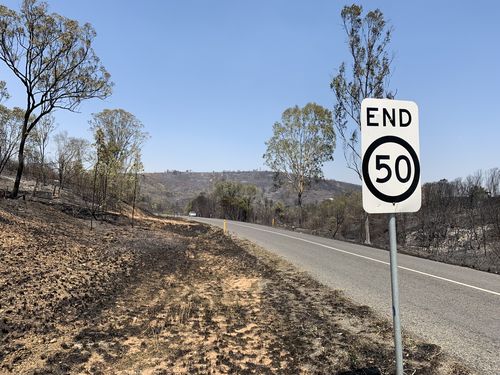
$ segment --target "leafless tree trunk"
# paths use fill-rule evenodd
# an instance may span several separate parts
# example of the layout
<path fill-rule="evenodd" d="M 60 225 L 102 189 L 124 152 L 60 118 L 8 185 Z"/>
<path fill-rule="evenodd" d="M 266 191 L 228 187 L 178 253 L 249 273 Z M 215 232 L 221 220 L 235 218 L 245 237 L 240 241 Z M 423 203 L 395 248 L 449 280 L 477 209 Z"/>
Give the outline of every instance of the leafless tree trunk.
<path fill-rule="evenodd" d="M 26 121 L 23 125 L 23 128 L 20 142 L 18 152 L 18 166 L 16 176 L 12 193 L 12 198 L 16 198 L 18 194 L 20 188 L 20 184 L 24 168 L 25 159 L 24 154 L 24 150 L 26 142 L 27 136 L 26 129 L 27 125 Z"/>
<path fill-rule="evenodd" d="M 370 231 L 369 218 L 369 214 L 365 214 L 364 225 L 365 235 L 365 239 L 364 243 L 370 245 L 371 245 Z"/>
<path fill-rule="evenodd" d="M 132 228 L 134 225 L 134 220 L 136 203 L 137 187 L 137 178 L 138 180 L 137 170 L 135 171 L 134 182 L 133 198 L 132 213 Z"/>

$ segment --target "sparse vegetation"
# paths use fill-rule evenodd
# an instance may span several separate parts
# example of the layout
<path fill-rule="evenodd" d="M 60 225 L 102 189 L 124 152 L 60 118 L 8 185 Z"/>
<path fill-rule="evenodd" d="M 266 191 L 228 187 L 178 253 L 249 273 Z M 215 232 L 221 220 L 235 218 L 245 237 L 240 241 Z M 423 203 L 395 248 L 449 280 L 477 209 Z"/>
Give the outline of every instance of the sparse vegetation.
<path fill-rule="evenodd" d="M 140 160 L 140 153 L 142 145 L 147 136 L 143 129 L 142 123 L 132 114 L 122 109 L 106 110 L 94 115 L 90 123 L 94 136 L 96 152 L 93 174 L 92 210 L 95 214 L 97 207 L 103 214 L 110 208 L 114 208 L 120 201 L 135 202 L 137 190 L 137 173 L 142 170 L 142 164 Z"/>
<path fill-rule="evenodd" d="M 0 104 L 0 174 L 16 176 L 10 195 L 4 190 L 2 195 L 17 198 L 20 192 L 24 199 L 27 193 L 36 196 L 39 190 L 53 197 L 65 188 L 71 189 L 74 197 L 91 210 L 95 218 L 110 209 L 116 209 L 121 202 L 131 203 L 134 208 L 140 188 L 138 174 L 142 171 L 141 148 L 146 135 L 140 122 L 134 115 L 122 109 L 106 110 L 94 115 L 90 122 L 95 141 L 91 149 L 87 140 L 68 136 L 66 132 L 55 135 L 56 155 L 52 161 L 48 155 L 48 146 L 56 126 L 52 113 L 59 109 L 76 111 L 82 101 L 93 98 L 105 98 L 111 94 L 110 75 L 101 64 L 91 46 L 96 33 L 90 24 L 81 25 L 76 21 L 48 12 L 48 4 L 34 0 L 24 0 L 19 12 L 0 5 L 0 59 L 23 85 L 27 94 L 26 108 L 8 108 Z M 20 190 L 23 174 L 36 181 L 30 191 Z M 9 97 L 5 82 L 0 81 L 0 102 Z"/>
<path fill-rule="evenodd" d="M 422 209 L 416 213 L 398 214 L 398 246 L 400 251 L 445 262 L 472 267 L 491 272 L 500 273 L 500 173 L 497 167 L 484 172 L 479 171 L 469 177 L 449 182 L 445 180 L 424 184 Z M 362 206 L 360 189 L 355 189 L 342 193 L 333 194 L 330 198 L 304 205 L 301 214 L 293 203 L 287 204 L 280 200 L 267 199 L 261 190 L 255 187 L 234 183 L 228 183 L 231 189 L 218 189 L 205 193 L 201 193 L 188 204 L 187 211 L 194 210 L 201 216 L 224 218 L 270 225 L 274 221 L 276 225 L 302 230 L 322 236 L 361 243 L 364 239 L 365 213 Z M 372 239 L 374 245 L 384 248 L 388 245 L 386 215 L 372 215 Z M 251 199 L 245 200 L 242 194 L 243 188 L 247 191 L 252 191 Z M 227 202 L 233 202 L 230 207 Z"/>
<path fill-rule="evenodd" d="M 147 135 L 139 118 L 124 109 L 105 109 L 88 119 L 94 142 L 62 132 L 54 135 L 56 110 L 76 111 L 84 100 L 110 97 L 113 83 L 93 49 L 95 34 L 93 27 L 49 11 L 45 1 L 23 0 L 19 12 L 0 5 L 0 61 L 21 87 L 23 108 L 9 108 L 3 104 L 9 96 L 4 80 L 0 82 L 0 372 L 17 374 L 214 373 L 306 373 L 394 373 L 391 327 L 366 306 L 360 306 L 255 245 L 229 237 L 216 228 L 152 214 L 177 214 L 194 211 L 199 215 L 280 226 L 343 240 L 386 245 L 386 222 L 383 216 L 372 216 L 372 233 L 361 205 L 360 186 L 323 179 L 323 163 L 333 160 L 337 132 L 343 143 L 347 165 L 359 174 L 359 106 L 364 97 L 394 97 L 388 88 L 391 60 L 387 52 L 392 30 L 378 9 L 363 16 L 360 5 L 345 6 L 341 14 L 353 62 L 352 70 L 343 62 L 331 84 L 336 101 L 333 112 L 315 103 L 288 108 L 274 125 L 264 158 L 271 171 L 204 173 L 183 172 L 143 173 L 141 154 Z M 424 185 L 422 211 L 398 216 L 400 248 L 413 254 L 500 273 L 500 170 L 496 168 L 451 182 L 445 180 Z M 469 370 L 443 354 L 438 347 L 407 335 L 405 345 L 406 370 L 414 374 L 469 374 Z M 49 143 L 55 146 L 54 155 L 49 154 Z"/>
<path fill-rule="evenodd" d="M 22 110 L 18 108 L 10 109 L 0 104 L 0 173 L 1 175 L 6 166 L 8 166 L 11 160 L 14 155 L 21 136 L 21 127 L 23 114 Z"/>
<path fill-rule="evenodd" d="M 275 186 L 275 173 L 270 171 L 255 171 L 198 172 L 182 171 L 170 171 L 159 173 L 145 173 L 141 175 L 141 195 L 139 204 L 143 208 L 156 213 L 166 214 L 187 213 L 186 208 L 191 201 L 200 194 L 208 197 L 218 182 L 229 181 L 257 186 L 257 196 L 254 202 L 258 205 L 262 204 L 263 206 L 280 202 L 285 206 L 291 206 L 296 205 L 296 197 L 287 186 Z M 315 202 L 319 202 L 345 192 L 361 189 L 358 185 L 332 180 L 320 180 L 313 183 L 302 199 L 305 205 Z"/>
<path fill-rule="evenodd" d="M 105 98 L 111 94 L 110 75 L 100 63 L 92 48 L 92 42 L 96 33 L 90 24 L 79 25 L 77 21 L 72 20 L 57 14 L 49 14 L 46 3 L 39 3 L 35 0 L 24 0 L 19 13 L 2 5 L 0 7 L 0 59 L 22 84 L 26 93 L 26 102 L 18 146 L 17 169 L 15 181 L 12 192 L 12 197 L 17 197 L 25 164 L 24 151 L 28 137 L 39 122 L 54 110 L 59 109 L 74 111 L 82 101 L 93 98 Z"/>
<path fill-rule="evenodd" d="M 60 201 L 49 204 L 2 200 L 0 207 L 0 256 L 2 260 L 0 306 L 1 313 L 0 372 L 20 374 L 135 373 L 157 372 L 181 374 L 234 373 L 266 374 L 277 373 L 338 373 L 370 369 L 376 373 L 392 373 L 394 369 L 392 354 L 392 333 L 390 325 L 376 316 L 368 307 L 353 304 L 340 293 L 323 286 L 280 259 L 253 245 L 223 236 L 221 230 L 179 220 L 140 216 L 132 229 L 126 216 L 116 215 L 89 231 L 88 214 L 75 218 L 70 205 Z M 406 369 L 415 374 L 469 374 L 468 370 L 447 357 L 438 347 L 407 336 L 405 344 Z"/>

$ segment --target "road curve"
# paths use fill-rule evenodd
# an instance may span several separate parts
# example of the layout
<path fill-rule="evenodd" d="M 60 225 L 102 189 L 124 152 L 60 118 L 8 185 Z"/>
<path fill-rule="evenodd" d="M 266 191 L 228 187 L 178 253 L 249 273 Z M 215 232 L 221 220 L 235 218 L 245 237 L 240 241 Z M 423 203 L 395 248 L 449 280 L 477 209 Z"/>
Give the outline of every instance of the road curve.
<path fill-rule="evenodd" d="M 441 346 L 445 350 L 481 374 L 500 375 L 500 276 L 471 269 L 423 259 L 398 253 L 401 319 L 403 329 Z M 333 288 L 344 290 L 347 296 L 357 302 L 371 307 L 380 314 L 392 320 L 389 260 L 389 252 L 379 249 L 253 224 L 227 221 L 229 232 L 253 242 L 281 256 L 323 283 Z M 218 219 L 190 218 L 198 221 L 222 227 L 223 221 Z"/>

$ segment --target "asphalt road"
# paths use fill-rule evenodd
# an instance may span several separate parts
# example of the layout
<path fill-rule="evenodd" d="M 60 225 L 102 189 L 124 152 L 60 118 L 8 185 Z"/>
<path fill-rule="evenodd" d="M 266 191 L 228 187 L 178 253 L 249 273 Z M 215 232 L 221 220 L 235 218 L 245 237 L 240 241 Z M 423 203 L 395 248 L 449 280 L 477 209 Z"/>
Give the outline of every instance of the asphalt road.
<path fill-rule="evenodd" d="M 493 274 L 427 260 L 398 253 L 401 321 L 404 329 L 440 346 L 446 351 L 476 370 L 480 374 L 500 375 L 500 276 Z M 389 252 L 364 246 L 258 225 L 228 221 L 228 232 L 247 239 L 283 257 L 321 282 L 333 288 L 343 290 L 348 297 L 361 304 L 368 305 L 380 314 L 392 320 L 389 260 Z M 217 219 L 193 218 L 198 221 L 222 227 L 224 221 Z"/>

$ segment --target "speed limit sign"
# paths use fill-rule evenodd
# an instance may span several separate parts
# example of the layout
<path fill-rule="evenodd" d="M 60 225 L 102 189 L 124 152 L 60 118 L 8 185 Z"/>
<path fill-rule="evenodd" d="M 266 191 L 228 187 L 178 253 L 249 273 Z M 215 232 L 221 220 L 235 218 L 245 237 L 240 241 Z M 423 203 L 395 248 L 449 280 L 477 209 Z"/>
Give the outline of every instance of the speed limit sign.
<path fill-rule="evenodd" d="M 362 189 L 363 205 L 364 210 L 369 213 L 384 213 L 415 212 L 420 209 L 421 203 L 420 169 L 419 150 L 419 129 L 418 108 L 415 102 L 384 99 L 369 99 L 362 100 L 361 111 L 361 136 L 363 185 Z"/>

